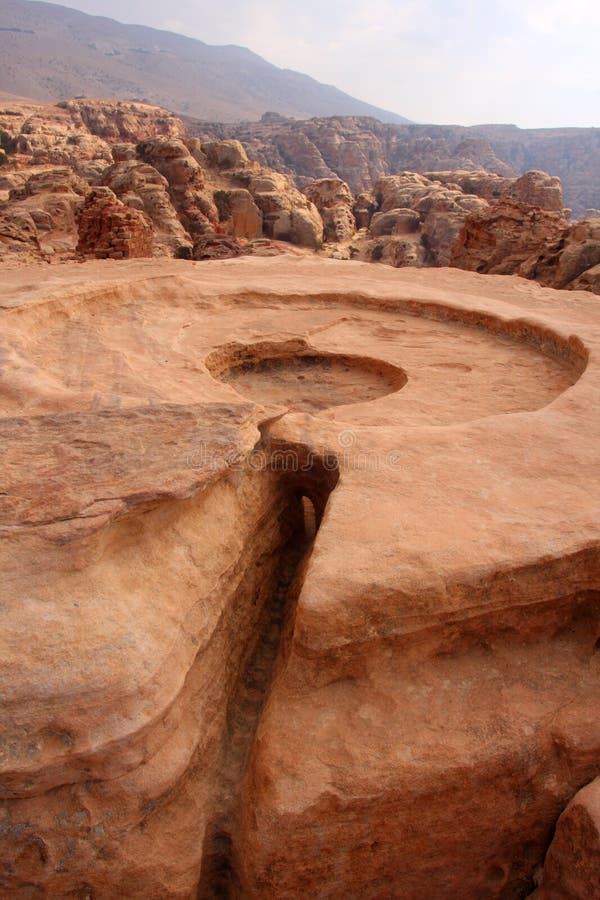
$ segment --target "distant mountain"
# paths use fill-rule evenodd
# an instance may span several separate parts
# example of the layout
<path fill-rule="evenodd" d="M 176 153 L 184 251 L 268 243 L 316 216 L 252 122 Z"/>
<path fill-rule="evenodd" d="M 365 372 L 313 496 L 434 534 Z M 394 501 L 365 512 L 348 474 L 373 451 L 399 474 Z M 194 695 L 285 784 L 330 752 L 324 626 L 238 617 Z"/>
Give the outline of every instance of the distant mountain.
<path fill-rule="evenodd" d="M 234 46 L 214 46 L 183 36 L 142 26 L 122 24 L 108 18 L 92 16 L 59 5 L 25 0 L 0 0 L 0 91 L 46 101 L 65 99 L 79 95 L 143 100 L 203 119 L 227 122 L 259 119 L 267 110 L 299 118 L 336 115 L 367 115 L 392 123 L 408 122 L 403 117 L 360 101 L 329 85 L 325 85 L 304 74 L 274 66 L 246 48 Z"/>

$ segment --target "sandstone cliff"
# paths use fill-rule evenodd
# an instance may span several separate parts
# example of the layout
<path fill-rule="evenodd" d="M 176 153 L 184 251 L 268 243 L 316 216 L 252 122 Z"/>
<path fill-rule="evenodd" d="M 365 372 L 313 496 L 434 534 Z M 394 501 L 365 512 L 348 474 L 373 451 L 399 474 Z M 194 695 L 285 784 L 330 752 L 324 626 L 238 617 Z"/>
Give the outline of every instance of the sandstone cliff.
<path fill-rule="evenodd" d="M 191 133 L 238 138 L 246 147 L 250 157 L 293 176 L 300 186 L 308 179 L 336 176 L 348 183 L 354 193 L 371 190 L 379 177 L 405 170 L 421 173 L 448 170 L 483 170 L 505 176 L 524 174 L 529 170 L 542 170 L 560 178 L 564 187 L 566 205 L 578 215 L 583 215 L 587 210 L 600 207 L 600 186 L 597 175 L 600 168 L 599 129 L 561 129 L 527 130 L 501 125 L 467 127 L 434 125 L 388 125 L 371 118 L 346 116 L 302 121 L 267 116 L 259 123 L 244 123 L 236 125 L 219 125 L 188 120 Z"/>

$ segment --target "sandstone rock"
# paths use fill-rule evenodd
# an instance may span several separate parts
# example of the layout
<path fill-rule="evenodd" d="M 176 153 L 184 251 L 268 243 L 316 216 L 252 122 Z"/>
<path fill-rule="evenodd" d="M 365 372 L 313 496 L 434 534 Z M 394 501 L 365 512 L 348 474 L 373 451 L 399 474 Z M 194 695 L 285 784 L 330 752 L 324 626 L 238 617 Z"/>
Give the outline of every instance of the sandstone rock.
<path fill-rule="evenodd" d="M 201 144 L 201 149 L 206 155 L 211 165 L 219 169 L 234 169 L 246 165 L 249 161 L 245 150 L 240 142 L 236 140 L 224 140 L 226 141 L 206 142 Z"/>
<path fill-rule="evenodd" d="M 25 258 L 38 258 L 42 255 L 37 226 L 35 222 L 29 213 L 12 209 L 4 210 L 0 209 L 0 261 L 8 262 L 10 257 Z"/>
<path fill-rule="evenodd" d="M 352 237 L 356 230 L 356 224 L 353 213 L 354 199 L 347 184 L 338 179 L 321 179 L 309 183 L 304 187 L 303 192 L 316 207 L 320 214 L 323 221 L 323 231 L 324 240 L 330 242 L 337 242 L 344 241 Z"/>
<path fill-rule="evenodd" d="M 382 212 L 387 212 L 393 209 L 408 208 L 414 208 L 418 201 L 432 191 L 432 183 L 426 178 L 416 173 L 405 172 L 401 174 L 380 178 L 374 188 L 374 193 L 378 206 Z"/>
<path fill-rule="evenodd" d="M 244 189 L 237 189 L 229 191 L 218 190 L 214 195 L 214 199 L 219 212 L 219 218 L 221 223 L 232 236 L 245 238 L 250 240 L 262 236 L 263 217 L 261 212 L 255 203 L 250 192 Z"/>
<path fill-rule="evenodd" d="M 89 191 L 79 218 L 79 238 L 77 246 L 78 253 L 100 259 L 127 259 L 152 256 L 152 228 L 145 216 L 139 212 L 125 206 L 108 187 L 100 187 Z"/>
<path fill-rule="evenodd" d="M 345 203 L 338 206 L 325 208 L 321 213 L 321 217 L 323 222 L 323 239 L 327 242 L 341 242 L 346 241 L 352 237 L 356 231 L 356 223 L 351 209 Z"/>
<path fill-rule="evenodd" d="M 137 158 L 136 145 L 135 143 L 119 143 L 112 146 L 111 149 L 112 158 L 115 163 L 126 161 L 134 160 Z"/>
<path fill-rule="evenodd" d="M 392 209 L 386 212 L 377 213 L 372 217 L 369 229 L 374 238 L 384 235 L 399 234 L 409 234 L 418 231 L 420 226 L 420 214 L 412 209 Z"/>
<path fill-rule="evenodd" d="M 292 206 L 289 215 L 289 231 L 286 216 L 279 218 L 274 225 L 272 235 L 275 239 L 282 240 L 288 239 L 295 244 L 313 249 L 317 249 L 321 246 L 323 238 L 323 224 L 314 205 L 310 204 L 305 207 L 301 206 Z"/>
<path fill-rule="evenodd" d="M 572 282 L 569 286 L 570 289 L 577 290 L 586 290 L 600 295 L 600 265 L 596 265 L 588 269 Z"/>
<path fill-rule="evenodd" d="M 303 178 L 338 177 L 346 181 L 355 193 L 370 191 L 381 176 L 404 171 L 424 172 L 427 176 L 459 170 L 480 174 L 484 169 L 503 178 L 513 179 L 528 169 L 544 170 L 560 177 L 564 186 L 567 206 L 572 207 L 577 215 L 591 217 L 584 210 L 600 206 L 600 189 L 596 176 L 600 163 L 600 156 L 595 129 L 572 129 L 522 130 L 509 125 L 481 126 L 467 129 L 457 126 L 409 125 L 385 125 L 372 119 L 352 117 L 337 117 L 328 119 L 251 123 L 214 127 L 221 138 L 227 136 L 241 139 L 253 160 L 291 175 L 301 187 Z M 463 187 L 469 193 L 480 194 L 477 188 Z M 346 156 L 352 163 L 347 167 Z M 484 199 L 492 199 L 484 192 Z"/>
<path fill-rule="evenodd" d="M 355 201 L 347 184 L 339 179 L 333 178 L 325 178 L 313 181 L 304 187 L 303 192 L 321 213 L 325 208 L 335 208 L 343 204 L 351 209 Z"/>
<path fill-rule="evenodd" d="M 554 836 L 546 857 L 540 887 L 532 896 L 536 900 L 588 900 L 597 896 L 600 889 L 600 779 L 596 779 L 577 793 L 558 819 Z"/>
<path fill-rule="evenodd" d="M 243 254 L 245 247 L 235 238 L 229 237 L 222 235 L 209 235 L 199 238 L 194 244 L 192 258 L 201 261 L 206 260 L 234 258 Z"/>
<path fill-rule="evenodd" d="M 133 101 L 93 99 L 86 98 L 71 100 L 65 104 L 65 108 L 76 123 L 80 122 L 90 133 L 112 143 L 128 142 L 133 143 L 154 137 L 179 138 L 185 136 L 185 127 L 182 121 L 170 111 L 160 107 Z"/>
<path fill-rule="evenodd" d="M 468 216 L 475 215 L 480 212 L 485 215 L 489 205 L 484 199 L 457 191 L 434 189 L 415 203 L 415 210 L 420 214 L 422 222 L 422 241 L 427 251 L 429 265 L 445 266 L 450 264 L 452 249 Z"/>
<path fill-rule="evenodd" d="M 450 252 L 449 265 L 490 274 L 510 274 L 516 272 L 537 249 L 558 242 L 568 224 L 560 213 L 537 209 L 515 201 L 502 201 L 488 208 L 472 214 L 466 219 L 458 237 Z"/>
<path fill-rule="evenodd" d="M 68 167 L 43 168 L 28 177 L 23 186 L 12 191 L 10 199 L 14 201 L 23 199 L 41 194 L 60 193 L 73 193 L 83 196 L 87 189 L 86 183 Z"/>
<path fill-rule="evenodd" d="M 452 155 L 457 162 L 452 168 L 484 169 L 488 171 L 502 175 L 511 174 L 510 166 L 498 158 L 489 139 L 479 136 L 469 136 L 460 141 L 451 151 Z"/>
<path fill-rule="evenodd" d="M 538 171 L 530 171 L 514 181 L 505 197 L 542 209 L 562 213 L 564 205 L 561 178 L 551 176 L 544 172 Z"/>
<path fill-rule="evenodd" d="M 116 163 L 107 170 L 103 178 L 103 184 L 111 189 L 121 201 L 131 208 L 145 212 L 152 222 L 158 245 L 174 250 L 183 245 L 191 245 L 190 237 L 182 225 L 170 198 L 168 181 L 154 167 L 136 160 L 127 160 Z"/>
<path fill-rule="evenodd" d="M 516 179 L 500 176 L 496 174 L 483 171 L 454 170 L 450 171 L 435 171 L 423 173 L 430 181 L 442 183 L 448 187 L 457 188 L 466 193 L 476 195 L 490 202 L 500 199 L 505 196 Z"/>
<path fill-rule="evenodd" d="M 377 204 L 373 195 L 369 192 L 363 192 L 358 194 L 355 200 L 353 211 L 356 223 L 358 229 L 368 228 L 373 215 L 377 209 Z"/>
<path fill-rule="evenodd" d="M 206 184 L 206 177 L 203 169 L 181 140 L 157 138 L 138 143 L 137 150 L 142 160 L 156 168 L 167 180 L 171 199 L 185 230 L 192 235 L 199 235 L 212 231 L 218 222 L 218 212 L 211 193 L 205 190 Z"/>
<path fill-rule="evenodd" d="M 0 442 L 3 452 L 0 528 L 2 681 L 0 720 L 2 798 L 0 892 L 4 896 L 182 898 L 235 894 L 248 897 L 409 897 L 413 900 L 523 897 L 530 890 L 558 817 L 574 793 L 597 775 L 600 747 L 597 637 L 600 630 L 598 358 L 599 308 L 595 297 L 555 292 L 516 278 L 494 279 L 456 270 L 392 269 L 330 260 L 285 257 L 191 264 L 180 261 L 90 261 L 40 272 L 4 270 L 1 305 Z"/>
<path fill-rule="evenodd" d="M 163 138 L 154 138 L 138 143 L 137 148 L 138 154 L 143 161 L 153 166 L 165 177 L 172 188 L 192 188 L 200 191 L 205 185 L 205 174 L 198 162 L 193 157 L 183 141 Z"/>
<path fill-rule="evenodd" d="M 84 181 L 68 167 L 52 168 L 42 167 L 30 175 L 25 182 L 11 190 L 9 197 L 10 208 L 23 214 L 30 215 L 37 226 L 41 249 L 48 254 L 74 251 L 77 241 L 77 217 L 83 203 L 83 197 L 87 187 Z"/>
<path fill-rule="evenodd" d="M 314 204 L 298 191 L 293 188 L 286 177 L 273 172 L 262 171 L 255 173 L 248 173 L 244 175 L 243 181 L 263 215 L 263 232 L 266 238 L 285 241 L 314 249 L 320 248 L 323 238 L 323 222 Z"/>
<path fill-rule="evenodd" d="M 365 262 L 381 262 L 398 268 L 408 266 L 419 268 L 426 264 L 426 251 L 418 235 L 411 236 L 407 234 L 406 236 L 382 236 L 372 240 L 367 240 L 361 243 L 358 257 Z"/>
<path fill-rule="evenodd" d="M 577 289 L 584 283 L 578 280 L 587 271 L 600 264 L 600 218 L 581 221 L 567 228 L 558 240 L 543 246 L 542 252 L 534 255 L 523 263 L 518 273 L 534 279 L 542 284 L 558 288 L 575 287 L 574 283 L 577 279 Z M 595 290 L 590 281 L 590 286 L 584 289 Z"/>

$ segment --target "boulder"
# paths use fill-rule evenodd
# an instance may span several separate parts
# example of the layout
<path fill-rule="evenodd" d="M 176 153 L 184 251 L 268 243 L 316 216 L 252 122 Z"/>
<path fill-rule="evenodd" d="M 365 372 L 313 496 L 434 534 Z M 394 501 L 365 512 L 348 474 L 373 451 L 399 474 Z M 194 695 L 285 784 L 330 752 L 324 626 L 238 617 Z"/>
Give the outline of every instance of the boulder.
<path fill-rule="evenodd" d="M 380 178 L 376 183 L 373 191 L 377 205 L 382 212 L 387 212 L 393 209 L 406 208 L 414 208 L 417 202 L 432 190 L 432 182 L 424 176 L 409 172 Z"/>
<path fill-rule="evenodd" d="M 441 183 L 448 187 L 481 197 L 489 202 L 492 202 L 503 197 L 513 183 L 515 179 L 504 177 L 497 174 L 484 171 L 454 170 L 450 171 L 434 171 L 425 173 L 425 177 L 432 181 Z"/>
<path fill-rule="evenodd" d="M 208 159 L 210 165 L 219 169 L 223 169 L 227 170 L 245 166 L 249 161 L 245 150 L 242 144 L 237 140 L 231 140 L 204 142 L 201 145 L 201 149 Z"/>
<path fill-rule="evenodd" d="M 45 253 L 66 252 L 71 253 L 75 248 L 77 241 L 77 217 L 84 201 L 84 195 L 87 189 L 86 183 L 68 167 L 53 168 L 43 167 L 30 175 L 25 182 L 12 189 L 9 194 L 9 203 L 11 209 L 31 216 L 36 225 L 41 248 Z"/>
<path fill-rule="evenodd" d="M 418 236 L 410 236 L 384 235 L 376 239 L 366 241 L 361 244 L 358 256 L 362 261 L 371 262 L 380 262 L 398 268 L 406 266 L 420 268 L 426 264 L 426 254 L 425 249 Z"/>
<path fill-rule="evenodd" d="M 538 889 L 532 896 L 532 900 L 590 900 L 600 895 L 600 777 L 596 779 L 576 793 L 558 820 L 552 842 L 547 853 Z"/>
<path fill-rule="evenodd" d="M 327 242 L 342 242 L 352 238 L 356 231 L 356 224 L 354 216 L 351 209 L 345 204 L 341 204 L 337 206 L 325 208 L 321 212 L 321 216 L 323 223 L 323 239 Z"/>
<path fill-rule="evenodd" d="M 422 225 L 422 240 L 427 252 L 427 260 L 430 265 L 441 266 L 449 265 L 452 248 L 468 215 L 487 210 L 489 204 L 482 198 L 447 189 L 434 188 L 415 203 L 415 209 L 421 217 Z"/>
<path fill-rule="evenodd" d="M 235 238 L 216 234 L 212 234 L 198 238 L 193 245 L 192 258 L 199 261 L 234 258 L 240 256 L 244 253 L 245 247 Z"/>
<path fill-rule="evenodd" d="M 515 180 L 511 185 L 505 196 L 516 201 L 542 209 L 562 213 L 564 205 L 561 179 L 541 171 L 530 171 Z"/>
<path fill-rule="evenodd" d="M 32 216 L 24 211 L 12 209 L 0 210 L 0 261 L 5 262 L 21 261 L 27 262 L 43 258 L 36 224 Z"/>
<path fill-rule="evenodd" d="M 348 185 L 340 179 L 336 178 L 323 178 L 311 182 L 303 188 L 303 192 L 307 197 L 317 208 L 321 212 L 327 208 L 334 208 L 344 204 L 351 209 L 355 201 Z"/>
<path fill-rule="evenodd" d="M 154 138 L 137 144 L 137 152 L 141 159 L 155 168 L 165 177 L 168 183 L 170 197 L 185 230 L 193 236 L 207 233 L 215 229 L 218 223 L 218 212 L 211 193 L 206 187 L 206 179 L 205 172 L 183 141 L 164 138 Z"/>
<path fill-rule="evenodd" d="M 570 284 L 568 288 L 575 290 L 586 290 L 600 295 L 600 264 L 588 269 Z"/>
<path fill-rule="evenodd" d="M 289 242 L 317 250 L 323 242 L 323 222 L 315 205 L 291 185 L 288 178 L 277 173 L 265 170 L 255 173 L 246 173 L 243 179 L 248 190 L 252 194 L 254 201 L 263 214 L 263 232 L 265 237 Z"/>

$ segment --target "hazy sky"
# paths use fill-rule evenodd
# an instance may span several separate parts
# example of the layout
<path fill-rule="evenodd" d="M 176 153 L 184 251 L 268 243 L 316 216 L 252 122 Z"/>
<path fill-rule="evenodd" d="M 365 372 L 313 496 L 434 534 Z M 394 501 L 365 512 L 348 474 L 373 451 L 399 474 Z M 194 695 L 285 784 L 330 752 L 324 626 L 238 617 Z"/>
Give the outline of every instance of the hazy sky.
<path fill-rule="evenodd" d="M 63 5 L 129 22 L 171 30 L 215 44 L 233 43 L 249 47 L 276 65 L 302 71 L 364 100 L 422 122 L 470 124 L 509 121 L 523 127 L 563 126 L 600 126 L 600 0 L 414 0 L 168 0 L 65 0 Z"/>

